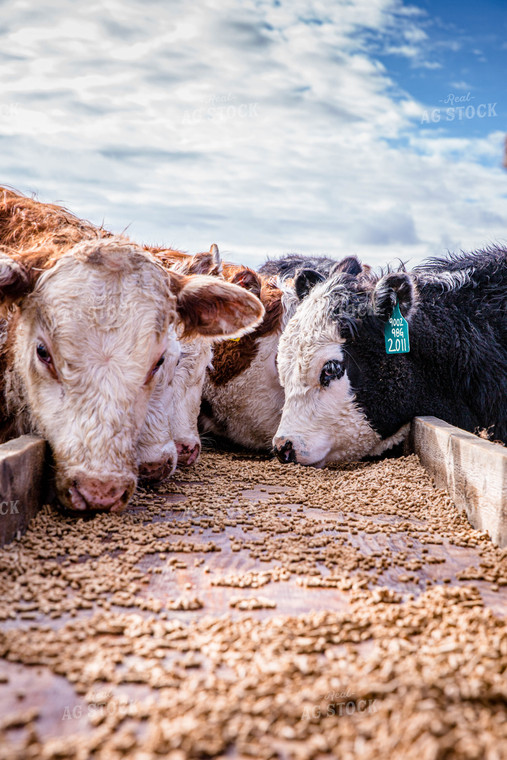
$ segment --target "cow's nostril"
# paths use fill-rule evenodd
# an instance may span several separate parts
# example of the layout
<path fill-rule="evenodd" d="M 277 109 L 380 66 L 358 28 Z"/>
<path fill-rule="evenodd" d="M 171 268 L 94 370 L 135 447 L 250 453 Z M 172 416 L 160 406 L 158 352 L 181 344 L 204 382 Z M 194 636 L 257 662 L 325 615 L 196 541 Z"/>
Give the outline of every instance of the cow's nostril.
<path fill-rule="evenodd" d="M 178 466 L 190 466 L 196 462 L 200 454 L 201 448 L 200 442 L 193 444 L 187 444 L 176 442 L 176 446 L 178 455 Z"/>
<path fill-rule="evenodd" d="M 130 499 L 130 490 L 126 489 L 116 502 L 110 507 L 110 512 L 122 512 L 128 503 Z"/>
<path fill-rule="evenodd" d="M 280 447 L 276 447 L 276 454 L 280 462 L 285 463 L 296 463 L 296 453 L 290 440 L 288 440 Z"/>
<path fill-rule="evenodd" d="M 171 475 L 174 469 L 175 465 L 174 459 L 171 457 L 166 460 L 155 462 L 145 462 L 140 464 L 139 469 L 139 475 L 141 480 L 146 481 L 160 481 L 165 479 Z"/>

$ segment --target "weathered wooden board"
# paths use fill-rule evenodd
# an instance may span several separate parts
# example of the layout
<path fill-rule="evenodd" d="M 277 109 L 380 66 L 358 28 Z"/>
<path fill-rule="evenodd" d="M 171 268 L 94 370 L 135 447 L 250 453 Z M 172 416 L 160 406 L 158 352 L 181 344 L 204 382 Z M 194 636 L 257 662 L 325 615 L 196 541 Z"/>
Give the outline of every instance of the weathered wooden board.
<path fill-rule="evenodd" d="M 436 486 L 445 488 L 458 509 L 465 511 L 473 527 L 488 532 L 493 542 L 500 546 L 507 546 L 507 448 L 480 438 L 434 417 L 420 417 L 413 421 L 411 433 L 413 449 L 426 469 L 434 479 Z"/>
<path fill-rule="evenodd" d="M 0 445 L 0 546 L 13 539 L 18 532 L 23 532 L 42 504 L 42 496 L 45 487 L 43 481 L 46 450 L 46 441 L 36 436 L 25 435 Z"/>

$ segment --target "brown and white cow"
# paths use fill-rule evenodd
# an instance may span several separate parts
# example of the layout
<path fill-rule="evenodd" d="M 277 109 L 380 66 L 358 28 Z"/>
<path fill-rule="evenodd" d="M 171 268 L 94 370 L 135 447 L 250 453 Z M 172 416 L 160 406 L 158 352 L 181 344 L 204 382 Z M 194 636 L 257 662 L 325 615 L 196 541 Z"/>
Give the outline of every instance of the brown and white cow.
<path fill-rule="evenodd" d="M 172 381 L 165 384 L 159 383 L 152 396 L 138 446 L 139 472 L 143 480 L 159 480 L 171 474 L 176 464 L 176 447 L 178 465 L 190 465 L 198 458 L 201 446 L 197 426 L 202 386 L 206 370 L 211 361 L 212 339 L 200 337 L 192 339 L 186 338 L 180 341 L 180 354 Z M 50 244 L 65 250 L 86 239 L 111 237 L 111 233 L 75 216 L 61 206 L 39 202 L 22 196 L 11 190 L 2 188 L 0 198 L 0 242 L 18 250 Z M 185 275 L 203 274 L 217 276 L 221 275 L 221 261 L 217 246 L 212 244 L 210 251 L 191 255 L 172 249 L 144 246 L 144 250 L 149 251 L 167 268 Z"/>
<path fill-rule="evenodd" d="M 31 250 L 3 246 L 0 257 L 0 302 L 4 312 L 0 333 L 0 406 L 1 438 L 35 430 L 49 441 L 55 462 L 56 488 L 60 503 L 73 510 L 100 509 L 122 511 L 134 491 L 147 420 L 160 403 L 160 387 L 172 382 L 181 350 L 180 338 L 203 336 L 210 338 L 242 334 L 260 321 L 264 310 L 256 297 L 239 287 L 205 275 L 184 275 L 166 270 L 152 254 L 124 238 L 90 231 L 89 238 L 67 249 L 55 239 Z M 165 429 L 156 425 L 157 435 L 168 444 L 160 467 L 175 465 L 175 451 L 167 413 Z"/>
<path fill-rule="evenodd" d="M 199 421 L 202 432 L 223 436 L 236 443 L 254 450 L 271 450 L 273 437 L 279 424 L 284 404 L 284 391 L 279 380 L 277 365 L 278 344 L 284 328 L 312 284 L 308 282 L 306 273 L 317 270 L 324 276 L 345 271 L 354 277 L 363 271 L 363 265 L 353 256 L 339 261 L 329 258 L 290 255 L 267 262 L 258 273 L 246 267 L 223 263 L 224 277 L 230 282 L 239 284 L 259 297 L 265 308 L 264 319 L 254 331 L 238 339 L 222 341 L 214 346 L 212 366 L 208 372 L 203 389 L 203 401 Z"/>
<path fill-rule="evenodd" d="M 265 277 L 246 267 L 224 264 L 224 276 L 228 280 L 239 284 L 259 297 L 265 309 L 264 319 L 255 331 L 238 339 L 221 341 L 214 346 L 212 364 L 207 374 L 203 388 L 203 399 L 199 424 L 203 434 L 210 433 L 222 436 L 240 445 L 256 450 L 270 449 L 273 435 L 277 427 L 284 401 L 284 394 L 278 379 L 276 364 L 277 345 L 284 323 L 284 295 L 274 278 Z"/>

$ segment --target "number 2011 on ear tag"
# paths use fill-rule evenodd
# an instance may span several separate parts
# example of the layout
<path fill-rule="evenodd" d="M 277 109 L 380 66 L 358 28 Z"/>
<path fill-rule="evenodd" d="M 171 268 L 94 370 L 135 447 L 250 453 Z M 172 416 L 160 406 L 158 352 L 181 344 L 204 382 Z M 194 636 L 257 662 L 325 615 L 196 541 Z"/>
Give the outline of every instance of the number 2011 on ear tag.
<path fill-rule="evenodd" d="M 402 315 L 397 301 L 392 314 L 385 326 L 384 334 L 385 336 L 385 349 L 387 354 L 399 354 L 410 352 L 409 334 L 409 328 L 408 323 Z"/>

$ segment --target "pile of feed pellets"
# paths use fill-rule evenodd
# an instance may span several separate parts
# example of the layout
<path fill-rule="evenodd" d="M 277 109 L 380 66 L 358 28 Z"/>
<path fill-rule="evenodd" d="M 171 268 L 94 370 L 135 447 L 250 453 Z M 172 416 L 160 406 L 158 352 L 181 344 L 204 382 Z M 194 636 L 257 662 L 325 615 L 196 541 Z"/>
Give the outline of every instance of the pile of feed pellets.
<path fill-rule="evenodd" d="M 219 758 L 301 760 L 412 760 L 469 759 L 499 760 L 507 756 L 507 551 L 494 547 L 486 533 L 474 530 L 441 489 L 437 491 L 415 456 L 319 469 L 282 465 L 265 457 L 206 450 L 197 466 L 150 490 L 140 489 L 124 515 L 99 514 L 92 519 L 69 517 L 46 505 L 25 534 L 0 550 L 0 760 L 82 760 Z"/>

